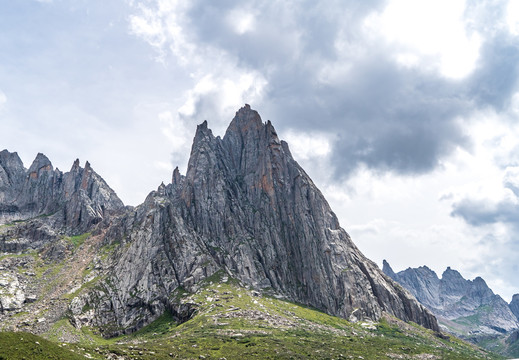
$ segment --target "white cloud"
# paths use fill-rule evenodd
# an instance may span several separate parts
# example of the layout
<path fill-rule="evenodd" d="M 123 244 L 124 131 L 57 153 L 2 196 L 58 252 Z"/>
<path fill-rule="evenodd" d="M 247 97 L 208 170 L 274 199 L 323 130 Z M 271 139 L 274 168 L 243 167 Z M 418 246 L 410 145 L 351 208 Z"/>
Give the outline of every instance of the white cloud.
<path fill-rule="evenodd" d="M 254 15 L 251 9 L 235 8 L 229 12 L 226 18 L 228 24 L 237 34 L 242 35 L 248 32 L 255 30 L 256 26 L 256 20 Z"/>
<path fill-rule="evenodd" d="M 188 158 L 190 151 L 191 142 L 193 135 L 193 129 L 178 116 L 174 116 L 170 111 L 165 111 L 158 114 L 162 133 L 169 141 L 169 147 L 176 162 L 175 166 L 178 166 L 182 173 L 185 173 Z M 168 170 L 174 165 L 170 163 L 168 169 L 163 165 L 158 166 Z"/>
<path fill-rule="evenodd" d="M 0 90 L 0 110 L 2 110 L 4 109 L 7 102 L 7 97 L 4 92 Z"/>
<path fill-rule="evenodd" d="M 300 161 L 312 159 L 313 160 L 321 161 L 329 155 L 331 151 L 330 135 L 326 134 L 296 132 L 292 130 L 285 134 L 285 139 L 289 144 L 292 155 L 293 154 L 294 158 Z"/>
<path fill-rule="evenodd" d="M 200 122 L 204 119 L 210 120 L 211 126 L 217 133 L 222 132 L 229 121 L 229 116 L 245 103 L 258 103 L 262 97 L 267 83 L 266 79 L 259 71 L 242 67 L 238 64 L 239 60 L 224 50 L 215 46 L 197 43 L 193 38 L 185 14 L 189 9 L 190 3 L 186 1 L 172 1 L 159 0 L 155 8 L 138 4 L 139 14 L 131 16 L 131 28 L 134 34 L 138 35 L 159 51 L 159 60 L 167 63 L 170 56 L 191 74 L 192 84 L 191 89 L 186 89 L 183 103 L 178 109 L 178 116 Z M 241 9 L 234 9 L 229 15 L 238 32 L 243 33 L 251 30 L 254 24 L 253 15 Z"/>
<path fill-rule="evenodd" d="M 519 0 L 509 0 L 508 3 L 506 11 L 506 20 L 508 28 L 510 33 L 514 35 L 519 35 Z"/>
<path fill-rule="evenodd" d="M 394 56 L 397 62 L 405 66 L 437 69 L 444 77 L 460 79 L 465 77 L 474 71 L 479 55 L 479 51 L 481 44 L 481 37 L 477 32 L 467 33 L 464 20 L 465 0 L 440 0 L 436 1 L 392 0 L 381 13 L 376 13 L 367 18 L 365 24 L 367 31 L 378 34 L 390 44 L 395 51 Z"/>
<path fill-rule="evenodd" d="M 176 60 L 185 65 L 193 56 L 195 52 L 193 47 L 187 38 L 183 21 L 186 12 L 189 7 L 189 2 L 180 0 L 178 1 L 158 0 L 155 7 L 147 6 L 140 2 L 136 4 L 131 3 L 131 5 L 138 9 L 139 13 L 129 17 L 131 32 L 147 41 L 159 53 L 158 60 L 164 63 L 168 51 L 172 51 L 176 55 Z"/>

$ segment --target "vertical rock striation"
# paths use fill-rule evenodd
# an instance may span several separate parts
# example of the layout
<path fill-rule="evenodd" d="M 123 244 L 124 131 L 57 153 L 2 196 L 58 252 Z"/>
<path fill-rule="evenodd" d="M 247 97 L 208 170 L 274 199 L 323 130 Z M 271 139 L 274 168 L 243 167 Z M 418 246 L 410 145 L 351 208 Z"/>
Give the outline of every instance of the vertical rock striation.
<path fill-rule="evenodd" d="M 205 121 L 197 127 L 185 178 L 175 168 L 170 185 L 161 186 L 149 195 L 144 203 L 130 212 L 108 232 L 108 241 L 124 244 L 114 257 L 113 270 L 104 285 L 80 300 L 75 308 L 79 320 L 81 307 L 95 308 L 96 314 L 89 320 L 94 324 L 108 326 L 107 318 L 117 329 L 134 330 L 155 318 L 165 309 L 171 309 L 179 318 L 187 316 L 189 309 L 176 302 L 174 294 L 179 290 L 195 291 L 200 281 L 220 270 L 255 288 L 274 292 L 287 298 L 351 320 L 366 319 L 378 320 L 384 312 L 438 331 L 436 319 L 404 289 L 398 286 L 359 251 L 339 222 L 321 193 L 309 177 L 293 158 L 286 142 L 280 141 L 270 121 L 263 123 L 258 113 L 246 105 L 237 112 L 223 138 L 215 137 Z M 113 335 L 122 331 L 108 332 Z"/>
<path fill-rule="evenodd" d="M 39 249 L 53 259 L 62 258 L 68 252 L 59 250 L 64 236 L 95 232 L 87 246 L 70 245 L 76 256 L 88 254 L 92 273 L 89 286 L 80 288 L 68 307 L 75 326 L 96 325 L 108 336 L 132 332 L 151 322 L 167 310 L 181 321 L 189 318 L 196 309 L 190 304 L 181 302 L 180 293 L 197 291 L 204 282 L 216 278 L 216 274 L 237 279 L 241 284 L 317 308 L 328 313 L 355 321 L 367 319 L 378 320 L 385 313 L 438 330 L 436 318 L 406 290 L 395 283 L 359 251 L 339 222 L 320 191 L 291 155 L 288 144 L 280 140 L 270 121 L 264 123 L 257 112 L 246 105 L 237 112 L 223 138 L 215 137 L 205 121 L 197 128 L 185 177 L 175 168 L 170 184 L 162 184 L 136 208 L 125 207 L 105 181 L 86 163 L 83 169 L 77 159 L 68 173 L 54 168 L 45 155 L 39 153 L 29 169 L 25 169 L 17 153 L 0 152 L 0 224 L 21 220 L 29 220 L 15 226 L 3 226 L 0 231 L 0 251 L 20 252 L 28 248 Z M 0 284 L 4 293 L 2 307 L 18 309 L 23 300 L 16 289 Z"/>

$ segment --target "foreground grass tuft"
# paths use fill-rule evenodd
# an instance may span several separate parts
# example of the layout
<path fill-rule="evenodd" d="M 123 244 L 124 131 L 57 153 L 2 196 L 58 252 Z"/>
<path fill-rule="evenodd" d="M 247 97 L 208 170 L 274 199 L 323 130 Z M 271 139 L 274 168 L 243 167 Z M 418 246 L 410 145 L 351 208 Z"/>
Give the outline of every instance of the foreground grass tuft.
<path fill-rule="evenodd" d="M 0 359 L 16 360 L 29 359 L 38 359 L 61 360 L 68 359 L 72 360 L 79 359 L 85 359 L 85 357 L 75 353 L 41 337 L 29 333 L 19 332 L 0 332 Z"/>

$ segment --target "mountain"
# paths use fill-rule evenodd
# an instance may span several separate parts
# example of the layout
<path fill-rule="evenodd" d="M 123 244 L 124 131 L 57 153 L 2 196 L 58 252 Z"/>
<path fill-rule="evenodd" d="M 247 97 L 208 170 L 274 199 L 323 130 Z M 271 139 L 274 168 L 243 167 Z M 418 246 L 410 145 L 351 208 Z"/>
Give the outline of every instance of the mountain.
<path fill-rule="evenodd" d="M 46 155 L 39 154 L 27 170 L 17 154 L 5 150 L 0 153 L 0 225 L 0 252 L 5 256 L 0 256 L 4 261 L 0 263 L 0 314 L 9 314 L 20 310 L 43 295 L 41 291 L 42 284 L 32 278 L 33 272 L 21 273 L 15 269 L 23 269 L 26 265 L 21 256 L 20 261 L 15 261 L 17 255 L 29 252 L 50 261 L 63 260 L 71 251 L 70 237 L 105 227 L 112 216 L 124 210 L 124 205 L 115 193 L 87 162 L 84 169 L 79 166 L 79 160 L 75 161 L 70 171 L 65 174 L 54 168 Z"/>
<path fill-rule="evenodd" d="M 49 159 L 43 154 L 38 154 L 28 170 L 24 168 L 23 163 L 16 153 L 10 153 L 6 150 L 0 152 L 0 221 L 4 223 L 25 220 L 39 216 L 52 216 L 55 221 L 54 227 L 65 227 L 69 233 L 86 231 L 106 217 L 109 213 L 119 211 L 125 206 L 115 193 L 97 173 L 95 173 L 88 162 L 81 168 L 78 160 L 75 161 L 70 171 L 64 174 L 58 169 L 54 169 Z"/>
<path fill-rule="evenodd" d="M 435 332 L 439 331 L 437 319 L 406 290 L 395 282 L 359 251 L 330 208 L 323 195 L 291 155 L 288 144 L 280 140 L 270 121 L 264 123 L 257 112 L 246 105 L 237 112 L 223 137 L 214 137 L 206 121 L 197 127 L 186 174 L 182 175 L 176 168 L 169 184 L 162 184 L 137 207 L 125 207 L 115 193 L 87 162 L 82 169 L 77 160 L 68 173 L 62 173 L 41 153 L 27 171 L 16 153 L 0 152 L 0 159 L 0 329 L 29 331 L 67 342 L 81 341 L 89 331 L 107 338 L 134 333 L 167 315 L 177 324 L 197 322 L 202 310 L 200 302 L 192 300 L 218 279 L 227 279 L 241 291 L 252 291 L 260 299 L 278 299 L 288 301 L 346 319 L 348 323 L 369 324 L 396 318 L 421 325 Z"/>
<path fill-rule="evenodd" d="M 518 309 L 519 295 L 515 295 L 511 304 L 507 304 L 499 295 L 494 294 L 482 278 L 478 277 L 471 281 L 464 279 L 459 272 L 448 267 L 439 279 L 434 271 L 425 266 L 417 268 L 411 268 L 395 273 L 389 264 L 384 259 L 383 264 L 383 272 L 389 276 L 411 292 L 418 300 L 435 314 L 442 328 L 446 331 L 478 344 L 483 344 L 494 350 L 497 343 L 501 343 L 519 328 L 519 320 L 516 314 Z M 506 353 L 506 349 L 501 349 L 501 352 Z"/>
<path fill-rule="evenodd" d="M 263 123 L 258 113 L 245 106 L 236 113 L 223 138 L 215 137 L 205 122 L 197 128 L 185 177 L 175 172 L 171 185 L 162 185 L 148 196 L 144 203 L 128 213 L 107 232 L 105 242 L 120 244 L 113 259 L 112 268 L 97 288 L 79 298 L 72 311 L 78 324 L 100 326 L 110 335 L 136 330 L 168 309 L 180 319 L 188 318 L 194 309 L 176 301 L 175 293 L 179 291 L 197 292 L 199 282 L 221 270 L 248 286 L 266 291 L 338 316 L 353 320 L 368 319 L 379 320 L 383 312 L 438 330 L 435 318 L 404 290 L 396 286 L 373 263 L 363 256 L 343 229 L 321 193 L 308 176 L 292 157 L 287 143 L 280 141 L 271 122 Z M 92 309 L 88 315 L 79 310 L 85 308 Z"/>

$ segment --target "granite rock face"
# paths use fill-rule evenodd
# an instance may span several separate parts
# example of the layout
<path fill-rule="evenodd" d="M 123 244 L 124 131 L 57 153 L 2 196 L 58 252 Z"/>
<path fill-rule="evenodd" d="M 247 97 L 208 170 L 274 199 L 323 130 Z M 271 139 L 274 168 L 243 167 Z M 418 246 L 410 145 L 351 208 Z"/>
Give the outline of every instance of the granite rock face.
<path fill-rule="evenodd" d="M 509 306 L 514 315 L 519 319 L 519 294 L 514 294 L 510 303 Z"/>
<path fill-rule="evenodd" d="M 37 217 L 52 217 L 54 227 L 64 227 L 69 233 L 79 233 L 91 230 L 93 226 L 103 220 L 109 213 L 121 210 L 125 206 L 115 193 L 99 175 L 95 173 L 87 161 L 84 168 L 79 167 L 79 160 L 75 161 L 70 171 L 65 173 L 53 168 L 52 163 L 44 154 L 38 154 L 28 170 L 24 168 L 23 164 L 17 154 L 5 150 L 0 153 L 0 223 L 4 224 L 13 221 L 26 220 Z"/>
<path fill-rule="evenodd" d="M 11 273 L 0 273 L 0 313 L 7 311 L 13 311 L 19 309 L 21 309 L 25 301 L 25 295 L 23 285 L 20 284 L 16 275 Z"/>
<path fill-rule="evenodd" d="M 424 266 L 417 268 L 411 268 L 395 273 L 385 260 L 383 271 L 410 291 L 417 299 L 437 316 L 441 324 L 445 324 L 447 329 L 454 330 L 456 322 L 463 327 L 465 334 L 454 331 L 457 335 L 469 337 L 505 334 L 519 328 L 519 321 L 513 312 L 514 306 L 510 306 L 498 295 L 494 294 L 482 278 L 478 277 L 471 281 L 464 279 L 459 272 L 448 267 L 439 279 L 435 272 Z"/>
<path fill-rule="evenodd" d="M 51 295 L 46 295 L 44 287 L 33 286 L 38 277 L 24 275 L 16 286 L 15 281 L 3 281 L 2 306 L 10 309 L 5 313 L 26 311 L 28 317 L 33 312 L 22 309 L 24 286 L 32 290 L 29 305 L 41 312 L 59 297 L 61 306 L 52 315 L 57 319 L 67 314 L 75 326 L 96 326 L 106 337 L 136 331 L 168 311 L 182 321 L 190 318 L 196 308 L 195 304 L 185 303 L 179 294 L 198 291 L 204 283 L 225 277 L 261 292 L 295 301 L 353 321 L 380 319 L 384 312 L 438 331 L 437 319 L 406 290 L 397 284 L 359 251 L 339 222 L 321 193 L 309 177 L 293 158 L 286 142 L 280 140 L 270 121 L 264 123 L 257 112 L 246 105 L 237 112 L 223 138 L 215 137 L 205 121 L 197 128 L 185 177 L 175 168 L 170 184 L 162 184 L 137 207 L 125 207 L 101 177 L 94 172 L 88 162 L 81 168 L 77 159 L 68 173 L 54 169 L 48 158 L 40 153 L 27 171 L 17 154 L 4 151 L 0 152 L 0 226 L 0 252 L 15 254 L 31 249 L 28 273 L 44 265 L 40 271 L 50 279 L 53 273 L 44 270 L 55 265 L 60 276 Z M 9 323 L 16 327 L 16 319 L 10 318 Z M 72 237 L 81 234 L 87 237 Z"/>
<path fill-rule="evenodd" d="M 109 275 L 96 290 L 79 298 L 73 312 L 77 322 L 104 327 L 109 336 L 138 329 L 168 309 L 180 319 L 188 317 L 193 310 L 188 304 L 179 303 L 175 295 L 179 291 L 196 291 L 201 281 L 219 272 L 237 279 L 245 285 L 296 301 L 351 320 L 369 319 L 378 320 L 384 312 L 438 331 L 436 319 L 408 291 L 397 285 L 359 251 L 339 222 L 321 193 L 309 177 L 292 157 L 287 143 L 280 141 L 270 121 L 263 123 L 258 113 L 246 105 L 237 112 L 223 138 L 215 137 L 205 121 L 197 127 L 186 175 L 182 176 L 176 168 L 170 185 L 162 185 L 150 194 L 143 204 L 130 211 L 109 229 L 105 240 L 106 244 L 120 244 L 112 259 Z M 91 316 L 85 317 L 81 308 L 95 309 Z"/>

